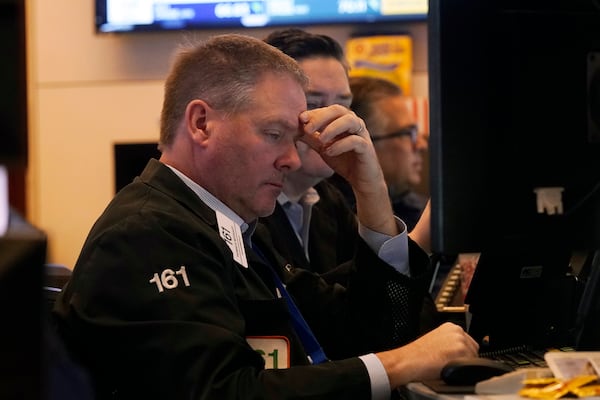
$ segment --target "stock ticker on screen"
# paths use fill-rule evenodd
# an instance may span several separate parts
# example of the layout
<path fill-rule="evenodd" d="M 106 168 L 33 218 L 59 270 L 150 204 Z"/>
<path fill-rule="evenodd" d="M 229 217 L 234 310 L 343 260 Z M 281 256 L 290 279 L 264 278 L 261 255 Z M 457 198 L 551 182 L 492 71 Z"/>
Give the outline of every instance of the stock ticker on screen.
<path fill-rule="evenodd" d="M 144 30 L 153 31 L 187 29 L 210 29 L 232 27 L 263 27 L 294 24 L 372 23 L 408 19 L 426 19 L 428 6 L 427 0 L 341 0 L 325 2 L 321 0 L 261 0 L 249 1 L 245 0 L 223 1 L 174 1 L 154 0 L 118 2 L 107 0 L 96 0 L 96 25 L 98 32 L 122 32 Z"/>

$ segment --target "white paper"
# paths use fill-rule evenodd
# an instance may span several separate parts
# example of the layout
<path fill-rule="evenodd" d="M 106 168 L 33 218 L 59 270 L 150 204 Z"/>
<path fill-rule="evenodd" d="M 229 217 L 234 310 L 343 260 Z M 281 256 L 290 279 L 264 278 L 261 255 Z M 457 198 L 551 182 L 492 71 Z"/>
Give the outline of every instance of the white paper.
<path fill-rule="evenodd" d="M 549 367 L 552 371 L 555 377 L 562 380 L 566 380 L 571 379 L 577 376 L 586 375 L 596 375 L 600 376 L 600 352 L 582 352 L 574 351 L 572 352 L 552 351 L 546 353 L 544 357 Z"/>

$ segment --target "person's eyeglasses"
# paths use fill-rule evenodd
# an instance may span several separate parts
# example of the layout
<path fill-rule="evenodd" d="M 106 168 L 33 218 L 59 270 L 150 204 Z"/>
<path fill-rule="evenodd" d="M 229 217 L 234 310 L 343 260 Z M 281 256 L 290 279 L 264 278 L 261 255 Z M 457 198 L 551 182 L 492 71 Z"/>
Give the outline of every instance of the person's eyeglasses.
<path fill-rule="evenodd" d="M 406 137 L 404 136 L 410 137 L 413 144 L 415 144 L 417 140 L 418 134 L 418 127 L 415 125 L 409 125 L 391 133 L 371 138 L 372 142 L 390 139 L 400 137 Z"/>
<path fill-rule="evenodd" d="M 333 104 L 338 104 L 343 106 L 349 109 L 352 101 L 352 96 L 344 94 L 337 94 L 334 98 L 328 97 L 325 93 L 321 94 L 313 93 L 306 93 L 307 107 L 308 110 L 312 110 L 317 108 L 326 107 Z"/>

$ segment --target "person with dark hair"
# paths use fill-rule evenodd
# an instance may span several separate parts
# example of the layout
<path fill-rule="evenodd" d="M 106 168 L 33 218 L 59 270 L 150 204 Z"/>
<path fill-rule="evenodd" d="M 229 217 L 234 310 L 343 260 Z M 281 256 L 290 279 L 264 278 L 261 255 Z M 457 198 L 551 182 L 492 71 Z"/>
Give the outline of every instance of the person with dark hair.
<path fill-rule="evenodd" d="M 273 214 L 260 220 L 270 231 L 276 248 L 292 265 L 320 273 L 325 280 L 345 285 L 349 276 L 349 261 L 353 257 L 358 236 L 356 216 L 344 196 L 326 180 L 334 174 L 333 169 L 322 159 L 318 153 L 300 141 L 297 146 L 302 163 L 299 169 L 288 174 Z M 341 46 L 331 37 L 294 28 L 272 31 L 264 40 L 297 60 L 309 79 L 306 91 L 307 105 L 309 109 L 338 104 L 349 108 L 353 97 L 348 78 L 348 65 Z M 428 267 L 405 272 L 413 278 L 412 285 L 421 284 L 422 296 L 413 298 L 414 302 L 398 302 L 395 312 L 404 316 L 401 330 L 397 331 L 398 345 L 408 342 L 439 324 L 441 319 L 427 288 L 431 280 L 432 271 Z M 427 235 L 420 235 L 417 242 L 428 250 L 429 242 Z M 421 231 L 428 232 L 429 219 L 425 219 L 420 225 Z M 352 198 L 354 204 L 352 188 L 348 185 Z M 372 203 L 369 207 L 378 207 Z"/>
<path fill-rule="evenodd" d="M 350 86 L 353 96 L 350 107 L 358 116 L 364 120 L 368 128 L 388 186 L 394 213 L 405 222 L 409 231 L 413 230 L 426 207 L 428 201 L 427 197 L 416 192 L 414 188 L 422 182 L 423 153 L 428 147 L 426 139 L 419 134 L 414 115 L 409 107 L 410 99 L 403 95 L 402 90 L 397 84 L 385 79 L 365 76 L 350 78 Z M 329 181 L 344 193 L 349 204 L 354 208 L 355 200 L 351 187 L 340 175 L 335 175 Z"/>
<path fill-rule="evenodd" d="M 335 172 L 314 149 L 302 142 L 297 142 L 297 149 L 302 162 L 300 168 L 287 174 L 273 214 L 260 221 L 267 226 L 273 237 L 274 244 L 292 265 L 308 269 L 321 274 L 327 281 L 343 283 L 347 276 L 347 265 L 340 265 L 353 258 L 355 243 L 358 238 L 355 214 L 347 205 L 342 195 L 324 180 Z M 325 35 L 315 34 L 296 28 L 275 30 L 265 38 L 265 42 L 279 49 L 296 60 L 307 75 L 309 80 L 305 93 L 308 110 L 337 104 L 348 108 L 352 99 L 347 77 L 348 67 L 343 51 L 338 42 Z M 329 240 L 319 240 L 325 236 Z"/>
<path fill-rule="evenodd" d="M 389 311 L 395 305 L 389 291 L 406 283 L 407 277 L 399 271 L 426 262 L 427 255 L 409 242 L 403 225 L 394 219 L 383 176 L 363 121 L 348 109 L 338 105 L 307 110 L 305 92 L 308 79 L 296 61 L 261 40 L 244 35 L 224 34 L 181 48 L 166 80 L 160 132 L 160 160 L 151 159 L 139 177 L 119 191 L 93 226 L 85 242 L 70 279 L 56 301 L 54 309 L 58 331 L 71 352 L 88 369 L 98 399 L 386 399 L 407 382 L 438 378 L 442 367 L 455 358 L 476 355 L 479 347 L 460 326 L 448 322 L 403 347 L 392 347 L 395 322 Z M 347 287 L 327 284 L 318 274 L 286 264 L 256 220 L 272 213 L 288 173 L 298 169 L 302 162 L 295 144 L 305 142 L 355 187 L 361 233 L 352 262 L 354 271 Z M 380 249 L 390 239 L 403 237 L 407 245 L 394 248 L 389 263 L 380 257 Z M 348 354 L 344 359 L 327 356 L 331 352 Z M 374 202 L 378 208 L 361 207 Z"/>

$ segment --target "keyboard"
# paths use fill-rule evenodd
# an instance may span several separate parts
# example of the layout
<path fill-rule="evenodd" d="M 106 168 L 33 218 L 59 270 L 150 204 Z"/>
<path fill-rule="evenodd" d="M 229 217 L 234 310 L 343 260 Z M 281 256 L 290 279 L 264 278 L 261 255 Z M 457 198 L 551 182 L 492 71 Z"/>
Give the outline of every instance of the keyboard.
<path fill-rule="evenodd" d="M 545 353 L 549 351 L 573 351 L 574 349 L 570 347 L 566 347 L 547 349 L 541 349 L 526 345 L 522 345 L 491 351 L 484 351 L 479 354 L 482 357 L 489 358 L 498 361 L 504 362 L 515 369 L 532 367 L 539 368 L 547 368 L 548 366 L 544 358 Z"/>

